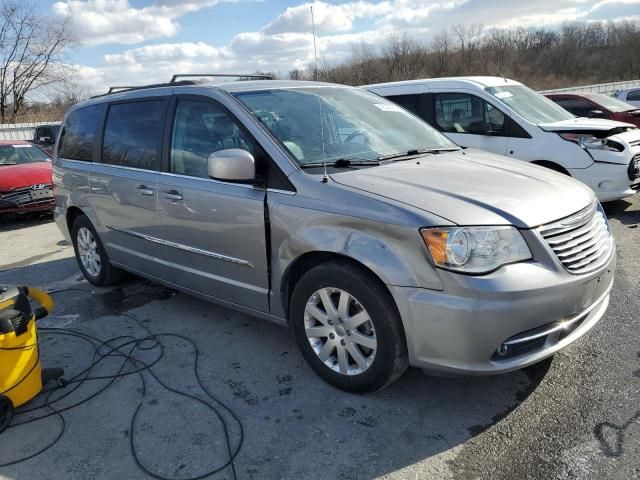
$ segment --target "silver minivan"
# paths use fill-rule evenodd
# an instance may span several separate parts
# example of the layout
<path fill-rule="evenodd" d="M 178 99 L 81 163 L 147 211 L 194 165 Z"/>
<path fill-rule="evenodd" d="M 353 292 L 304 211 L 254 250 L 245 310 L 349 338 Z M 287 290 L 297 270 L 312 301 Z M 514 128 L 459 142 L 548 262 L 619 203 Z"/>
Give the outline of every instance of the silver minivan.
<path fill-rule="evenodd" d="M 102 286 L 117 282 L 125 270 L 199 297 L 291 327 L 297 345 L 313 370 L 329 383 L 351 392 L 381 389 L 400 376 L 409 365 L 444 374 L 491 374 L 519 369 L 552 355 L 587 332 L 604 315 L 612 286 L 616 258 L 614 242 L 606 218 L 592 191 L 577 181 L 547 169 L 479 151 L 462 150 L 423 121 L 393 103 L 361 89 L 308 82 L 257 80 L 201 84 L 185 81 L 113 93 L 78 104 L 66 114 L 56 147 L 54 170 L 57 224 L 74 246 L 80 269 L 92 284 Z"/>

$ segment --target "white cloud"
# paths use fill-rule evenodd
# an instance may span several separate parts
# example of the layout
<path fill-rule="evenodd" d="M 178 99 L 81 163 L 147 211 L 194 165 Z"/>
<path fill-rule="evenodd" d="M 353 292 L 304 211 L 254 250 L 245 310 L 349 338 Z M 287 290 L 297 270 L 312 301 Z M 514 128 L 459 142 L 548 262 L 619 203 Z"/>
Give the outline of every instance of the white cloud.
<path fill-rule="evenodd" d="M 310 6 L 313 6 L 314 20 L 317 33 L 338 32 L 345 32 L 351 30 L 355 19 L 362 18 L 377 17 L 390 12 L 392 7 L 390 1 L 376 2 L 359 1 L 336 5 L 320 1 L 312 3 L 307 3 L 293 7 L 289 7 L 272 22 L 265 26 L 262 31 L 266 34 L 272 34 L 298 32 L 312 32 L 312 27 Z"/>
<path fill-rule="evenodd" d="M 77 37 L 79 42 L 86 45 L 97 45 L 107 43 L 133 44 L 156 38 L 169 37 L 175 36 L 180 28 L 176 20 L 183 15 L 201 8 L 217 4 L 220 0 L 190 0 L 183 2 L 164 0 L 156 4 L 141 8 L 135 8 L 126 0 L 67 0 L 54 3 L 52 7 L 55 15 L 71 17 Z"/>
<path fill-rule="evenodd" d="M 334 4 L 323 1 L 313 2 L 316 25 L 318 54 L 321 60 L 331 63 L 347 58 L 358 44 L 366 44 L 374 48 L 385 42 L 389 35 L 407 33 L 410 37 L 423 40 L 455 24 L 483 23 L 486 28 L 516 26 L 546 26 L 557 25 L 565 21 L 615 18 L 623 6 L 626 16 L 638 9 L 638 0 L 510 0 L 508 9 L 501 0 L 368 0 Z M 205 42 L 184 42 L 149 45 L 104 56 L 102 64 L 94 68 L 82 67 L 79 75 L 99 91 L 116 84 L 140 84 L 166 81 L 175 73 L 235 72 L 240 73 L 262 70 L 283 72 L 308 66 L 313 60 L 313 41 L 309 9 L 311 2 L 287 9 L 258 31 L 239 33 L 225 45 L 215 46 Z M 92 43 L 103 43 L 108 37 L 135 42 L 137 37 L 172 36 L 180 29 L 175 20 L 185 12 L 212 5 L 221 0 L 189 0 L 185 2 L 157 0 L 153 7 L 134 8 L 125 0 L 66 0 L 55 5 L 92 5 L 90 9 L 84 10 L 80 21 L 92 25 L 84 27 Z"/>

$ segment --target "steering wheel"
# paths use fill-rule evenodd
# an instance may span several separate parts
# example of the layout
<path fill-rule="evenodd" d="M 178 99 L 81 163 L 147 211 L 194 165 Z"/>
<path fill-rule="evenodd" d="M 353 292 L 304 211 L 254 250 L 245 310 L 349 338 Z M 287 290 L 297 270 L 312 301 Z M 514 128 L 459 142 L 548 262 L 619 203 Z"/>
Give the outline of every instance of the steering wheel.
<path fill-rule="evenodd" d="M 346 139 L 345 138 L 345 143 L 352 143 L 353 140 L 361 135 L 364 139 L 364 143 L 368 145 L 369 141 L 368 136 L 361 130 L 355 130 L 355 131 L 348 135 Z"/>

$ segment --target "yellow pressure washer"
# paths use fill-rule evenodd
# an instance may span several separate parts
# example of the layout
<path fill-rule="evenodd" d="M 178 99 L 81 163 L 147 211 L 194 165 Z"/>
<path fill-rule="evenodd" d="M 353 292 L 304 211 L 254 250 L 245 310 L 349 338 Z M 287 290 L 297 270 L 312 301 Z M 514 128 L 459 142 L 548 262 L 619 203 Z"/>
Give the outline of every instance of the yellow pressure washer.
<path fill-rule="evenodd" d="M 53 309 L 53 299 L 45 292 L 35 288 L 23 286 L 0 286 L 0 434 L 9 426 L 13 417 L 14 409 L 28 402 L 38 395 L 47 381 L 53 379 L 60 379 L 64 373 L 62 369 L 41 369 L 36 321 L 47 316 Z M 37 302 L 40 306 L 32 309 L 30 300 Z"/>

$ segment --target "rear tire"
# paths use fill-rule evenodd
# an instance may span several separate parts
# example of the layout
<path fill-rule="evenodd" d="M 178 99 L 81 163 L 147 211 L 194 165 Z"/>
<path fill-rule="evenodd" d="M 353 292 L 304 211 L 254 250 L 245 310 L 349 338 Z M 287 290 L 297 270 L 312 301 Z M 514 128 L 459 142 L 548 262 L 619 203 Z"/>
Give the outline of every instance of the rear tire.
<path fill-rule="evenodd" d="M 109 258 L 99 237 L 94 227 L 89 219 L 84 215 L 80 215 L 75 220 L 72 226 L 71 233 L 76 258 L 79 266 L 86 279 L 93 285 L 102 287 L 112 285 L 118 283 L 123 279 L 124 275 L 123 271 L 111 265 Z"/>
<path fill-rule="evenodd" d="M 352 392 L 365 392 L 379 390 L 387 386 L 400 377 L 408 367 L 407 348 L 400 316 L 388 291 L 377 279 L 367 272 L 342 262 L 332 262 L 314 267 L 303 275 L 296 285 L 292 294 L 290 306 L 290 328 L 302 354 L 313 370 L 327 382 L 340 389 Z"/>

